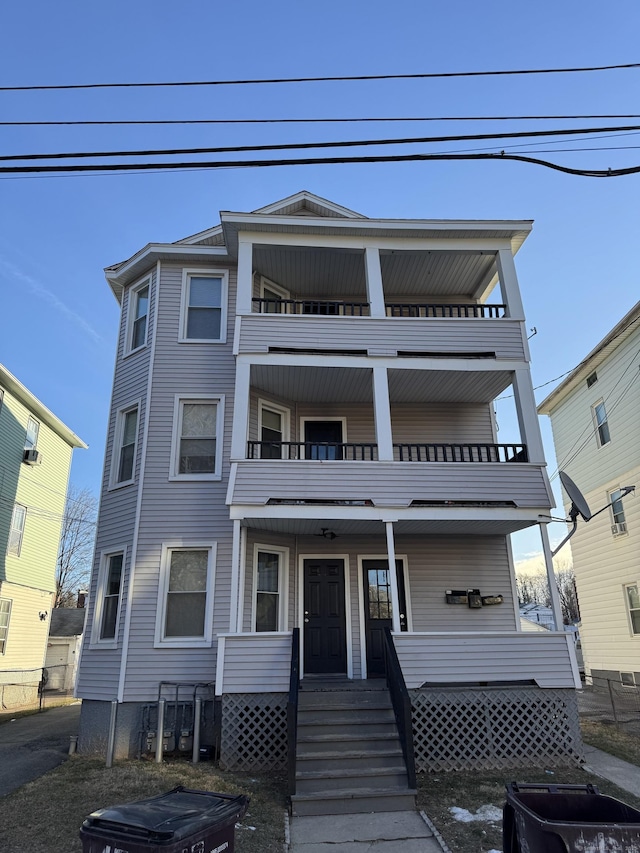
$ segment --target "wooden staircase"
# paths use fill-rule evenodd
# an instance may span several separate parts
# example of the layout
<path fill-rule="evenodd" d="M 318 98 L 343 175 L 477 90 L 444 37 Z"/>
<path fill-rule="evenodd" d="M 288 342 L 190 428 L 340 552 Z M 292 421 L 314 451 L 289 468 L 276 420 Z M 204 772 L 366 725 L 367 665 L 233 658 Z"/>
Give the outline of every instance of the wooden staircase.
<path fill-rule="evenodd" d="M 291 798 L 293 815 L 319 815 L 410 810 L 415 808 L 415 791 L 408 786 L 406 769 L 392 705 L 385 682 L 381 679 L 355 682 L 344 680 L 311 681 L 306 678 L 301 685 L 298 703 L 296 776 L 296 793 Z"/>

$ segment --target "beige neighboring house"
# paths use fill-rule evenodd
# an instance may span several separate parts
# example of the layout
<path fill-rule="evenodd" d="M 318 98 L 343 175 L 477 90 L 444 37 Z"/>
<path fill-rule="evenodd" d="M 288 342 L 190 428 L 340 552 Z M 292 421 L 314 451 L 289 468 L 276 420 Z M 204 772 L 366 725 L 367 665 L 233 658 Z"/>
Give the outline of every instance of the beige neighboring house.
<path fill-rule="evenodd" d="M 60 420 L 4 367 L 0 364 L 0 706 L 4 709 L 31 702 L 36 694 L 47 647 L 50 615 L 54 604 L 55 570 L 73 448 L 88 446 Z"/>
<path fill-rule="evenodd" d="M 620 490 L 627 485 L 640 485 L 640 305 L 639 301 L 576 368 L 538 407 L 539 414 L 550 415 L 559 467 L 567 472 L 585 496 L 593 514 L 611 501 L 613 505 L 587 523 L 580 520 L 571 544 L 582 623 L 580 631 L 587 675 L 617 680 L 628 686 L 640 686 L 640 501 L 633 494 L 620 499 Z M 564 494 L 566 512 L 570 502 Z"/>

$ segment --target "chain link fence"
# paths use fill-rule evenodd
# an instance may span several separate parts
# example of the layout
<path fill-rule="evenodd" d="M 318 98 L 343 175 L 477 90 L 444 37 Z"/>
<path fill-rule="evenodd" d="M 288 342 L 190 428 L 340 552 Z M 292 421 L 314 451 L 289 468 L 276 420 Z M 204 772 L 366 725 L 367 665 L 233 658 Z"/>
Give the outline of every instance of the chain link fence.
<path fill-rule="evenodd" d="M 0 670 L 0 713 L 23 710 L 42 709 L 51 704 L 56 704 L 59 699 L 73 696 L 74 682 L 73 667 L 69 664 L 62 664 L 34 669 L 14 670 Z"/>
<path fill-rule="evenodd" d="M 628 685 L 619 680 L 600 677 L 593 679 L 587 675 L 582 691 L 578 691 L 578 702 L 579 712 L 582 717 L 613 723 L 626 732 L 640 736 L 640 688 L 636 685 Z"/>

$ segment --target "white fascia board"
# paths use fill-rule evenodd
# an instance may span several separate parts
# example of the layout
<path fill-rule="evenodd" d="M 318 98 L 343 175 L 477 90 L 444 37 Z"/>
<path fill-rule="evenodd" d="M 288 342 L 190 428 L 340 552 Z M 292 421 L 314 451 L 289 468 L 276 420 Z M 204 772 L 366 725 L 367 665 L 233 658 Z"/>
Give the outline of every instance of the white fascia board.
<path fill-rule="evenodd" d="M 282 209 L 298 202 L 309 201 L 319 206 L 343 216 L 353 219 L 365 218 L 363 215 L 335 203 L 305 190 L 303 190 L 290 196 L 260 208 L 251 212 L 255 214 L 273 214 Z"/>
<path fill-rule="evenodd" d="M 405 231 L 424 231 L 428 232 L 459 231 L 481 232 L 492 231 L 502 232 L 508 240 L 523 232 L 527 234 L 532 230 L 533 220 L 457 220 L 413 219 L 355 219 L 288 215 L 271 216 L 262 214 L 251 214 L 221 210 L 221 224 L 232 223 L 242 226 L 259 225 L 272 225 L 276 227 L 293 227 L 303 229 L 313 227 L 327 228 L 369 230 L 380 229 L 395 233 Z"/>
<path fill-rule="evenodd" d="M 223 246 L 214 246 L 163 244 L 148 244 L 129 259 L 123 262 L 115 268 L 109 267 L 105 269 L 105 277 L 117 298 L 120 302 L 123 288 L 140 276 L 147 268 L 160 261 L 169 261 L 174 257 L 178 258 L 186 256 L 191 263 L 195 259 L 207 260 L 213 258 L 228 258 L 227 248 Z"/>
<path fill-rule="evenodd" d="M 251 505 L 235 504 L 230 507 L 230 519 L 258 518 L 316 520 L 358 520 L 388 522 L 428 520 L 433 521 L 528 521 L 532 523 L 539 523 L 541 513 L 546 508 L 487 507 L 364 507 L 320 505 L 298 506 L 282 504 L 278 505 Z"/>
<path fill-rule="evenodd" d="M 13 396 L 17 398 L 32 414 L 36 416 L 49 427 L 72 448 L 88 449 L 88 445 L 73 432 L 18 380 L 7 368 L 0 364 L 0 385 Z"/>
<path fill-rule="evenodd" d="M 324 355 L 301 353 L 269 353 L 239 354 L 236 359 L 238 364 L 246 363 L 252 365 L 314 367 L 339 367 L 360 368 L 385 367 L 389 369 L 426 371 L 425 370 L 465 372 L 504 372 L 515 371 L 522 368 L 524 363 L 520 360 L 489 358 L 445 358 L 413 357 L 409 358 L 376 356 L 375 358 L 363 355 L 355 356 L 323 354 Z"/>

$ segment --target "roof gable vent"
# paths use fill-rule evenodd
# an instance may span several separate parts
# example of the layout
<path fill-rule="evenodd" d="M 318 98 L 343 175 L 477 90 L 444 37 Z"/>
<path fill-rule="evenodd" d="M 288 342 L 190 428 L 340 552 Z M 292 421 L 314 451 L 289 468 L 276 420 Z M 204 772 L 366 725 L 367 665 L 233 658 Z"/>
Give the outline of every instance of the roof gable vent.
<path fill-rule="evenodd" d="M 597 372 L 595 371 L 589 375 L 586 380 L 587 387 L 589 388 L 593 386 L 598 380 Z"/>

